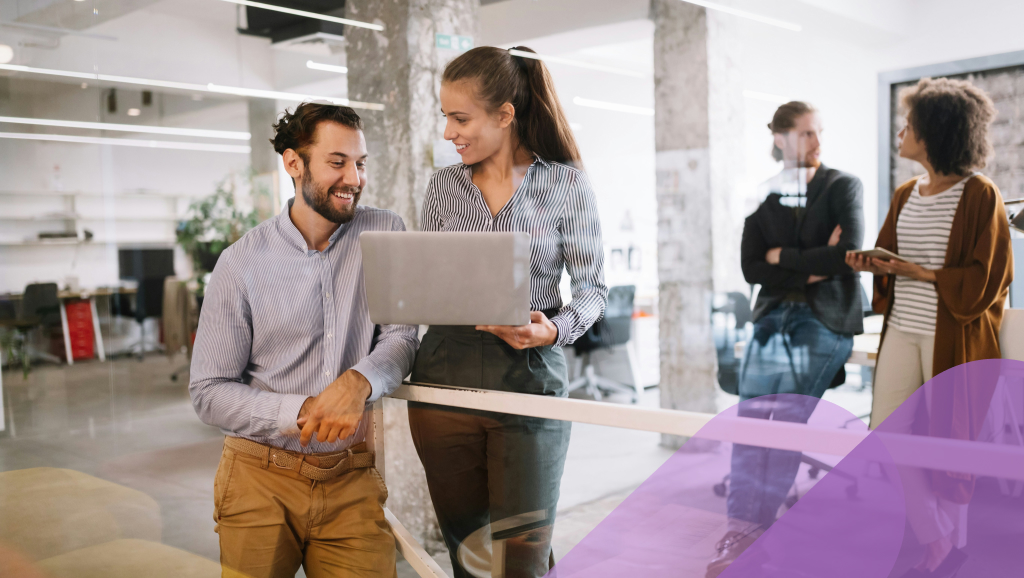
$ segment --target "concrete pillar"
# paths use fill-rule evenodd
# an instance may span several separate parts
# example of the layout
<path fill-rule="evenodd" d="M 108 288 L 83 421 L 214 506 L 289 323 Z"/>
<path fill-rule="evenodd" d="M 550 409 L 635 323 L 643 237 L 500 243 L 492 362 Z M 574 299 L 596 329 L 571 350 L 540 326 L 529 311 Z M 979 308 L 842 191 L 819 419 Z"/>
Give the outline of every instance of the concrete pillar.
<path fill-rule="evenodd" d="M 278 111 L 276 101 L 262 98 L 249 98 L 248 103 L 248 121 L 250 136 L 250 167 L 252 171 L 252 200 L 261 222 L 280 211 L 280 182 L 278 176 L 279 155 L 275 151 L 270 141 L 274 136 L 273 124 L 277 122 Z M 290 186 L 286 196 L 291 196 L 292 189 Z"/>
<path fill-rule="evenodd" d="M 440 81 L 444 65 L 459 53 L 453 50 L 435 48 L 435 34 L 444 34 L 478 38 L 479 0 L 349 0 L 346 4 L 346 18 L 382 24 L 385 28 L 383 32 L 351 27 L 345 29 L 348 73 L 348 97 L 353 101 L 384 103 L 384 111 L 358 110 L 364 121 L 368 148 L 371 158 L 368 167 L 368 185 L 362 200 L 364 204 L 393 210 L 401 216 L 410 230 L 419 229 L 419 214 L 429 177 L 434 169 L 432 145 L 444 135 L 439 98 Z M 444 550 L 426 487 L 425 476 L 411 441 L 405 401 L 387 399 L 385 405 L 386 472 L 390 495 L 388 506 L 411 532 L 431 551 Z"/>
<path fill-rule="evenodd" d="M 677 0 L 651 0 L 651 16 L 655 24 L 654 47 L 657 175 L 661 405 L 666 408 L 715 413 L 717 358 L 711 328 L 712 292 L 743 289 L 738 250 L 742 218 L 742 203 L 733 202 L 740 155 L 742 144 L 742 91 L 733 60 L 728 16 Z M 662 444 L 677 447 L 685 440 L 665 435 Z"/>

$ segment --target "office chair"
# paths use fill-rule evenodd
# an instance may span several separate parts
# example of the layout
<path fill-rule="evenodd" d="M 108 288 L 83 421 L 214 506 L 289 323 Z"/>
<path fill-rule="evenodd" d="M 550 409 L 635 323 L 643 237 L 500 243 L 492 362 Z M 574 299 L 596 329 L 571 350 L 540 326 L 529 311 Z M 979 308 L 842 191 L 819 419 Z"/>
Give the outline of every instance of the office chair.
<path fill-rule="evenodd" d="M 637 379 L 636 364 L 632 350 L 626 347 L 631 370 L 634 375 L 634 385 L 630 386 L 596 374 L 591 359 L 592 352 L 628 343 L 631 338 L 632 319 L 635 289 L 635 285 L 610 287 L 607 305 L 604 316 L 573 344 L 574 351 L 581 364 L 580 376 L 569 383 L 568 392 L 582 388 L 595 399 L 600 400 L 604 393 L 620 392 L 631 394 L 632 403 L 638 402 L 642 386 Z"/>
<path fill-rule="evenodd" d="M 733 395 L 737 395 L 742 361 L 735 356 L 735 345 L 746 338 L 746 324 L 752 320 L 752 314 L 749 297 L 739 292 L 729 292 L 724 295 L 725 304 L 719 307 L 712 307 L 712 328 L 716 349 L 718 364 L 718 383 L 722 390 Z M 721 320 L 721 316 L 725 316 L 725 323 L 715 322 Z M 724 297 L 719 293 L 719 298 Z M 719 317 L 714 316 L 719 313 Z"/>
<path fill-rule="evenodd" d="M 15 347 L 10 348 L 9 353 L 19 350 L 24 366 L 23 370 L 27 373 L 31 358 L 35 357 L 58 363 L 61 361 L 60 357 L 32 347 L 30 338 L 32 331 L 38 328 L 49 329 L 51 338 L 54 329 L 62 326 L 57 283 L 39 283 L 27 285 L 22 296 L 21 310 L 19 314 L 11 301 L 5 301 L 0 304 L 0 326 L 11 328 L 14 332 Z"/>
<path fill-rule="evenodd" d="M 134 318 L 140 329 L 140 338 L 122 352 L 134 353 L 137 348 L 140 361 L 146 352 L 146 334 L 144 322 L 146 318 L 162 316 L 163 306 L 164 281 L 166 277 L 175 275 L 173 249 L 120 248 L 118 252 L 119 260 L 119 279 L 135 281 L 137 285 L 133 308 L 129 299 L 121 298 L 117 307 L 119 315 Z M 159 342 L 155 348 L 160 349 Z"/>

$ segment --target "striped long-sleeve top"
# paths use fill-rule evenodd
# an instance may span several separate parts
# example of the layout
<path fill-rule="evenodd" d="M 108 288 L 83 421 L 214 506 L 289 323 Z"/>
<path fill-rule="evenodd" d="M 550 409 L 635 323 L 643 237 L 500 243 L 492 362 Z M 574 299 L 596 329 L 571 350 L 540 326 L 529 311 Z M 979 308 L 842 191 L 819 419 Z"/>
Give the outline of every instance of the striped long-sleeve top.
<path fill-rule="evenodd" d="M 896 228 L 899 253 L 901 257 L 926 269 L 937 270 L 944 267 L 952 224 L 963 194 L 966 182 L 975 175 L 971 174 L 945 191 L 929 196 L 921 196 L 919 191 L 920 179 L 915 182 L 911 195 L 899 214 Z M 934 283 L 901 276 L 895 278 L 894 299 L 889 321 L 890 325 L 902 331 L 926 335 L 935 335 L 938 295 Z"/>
<path fill-rule="evenodd" d="M 528 169 L 524 179 L 505 206 L 493 217 L 480 190 L 473 184 L 471 167 L 460 164 L 441 169 L 432 176 L 422 207 L 421 226 L 423 231 L 468 232 L 494 231 L 505 232 L 528 232 L 531 236 L 531 310 L 560 309 L 551 320 L 558 329 L 556 345 L 564 346 L 572 343 L 603 315 L 608 293 L 603 270 L 604 255 L 600 223 L 594 191 L 583 172 L 567 165 L 537 158 Z M 570 275 L 571 302 L 563 306 L 559 288 L 563 267 Z"/>
<path fill-rule="evenodd" d="M 305 448 L 300 446 L 296 421 L 301 406 L 308 396 L 316 396 L 347 369 L 359 371 L 371 384 L 370 402 L 393 391 L 409 372 L 418 346 L 417 327 L 401 325 L 376 326 L 370 321 L 363 281 L 359 233 L 370 230 L 405 231 L 403 222 L 394 212 L 359 206 L 352 221 L 339 227 L 323 252 L 310 249 L 289 216 L 290 209 L 252 229 L 220 255 L 204 298 L 191 367 L 190 393 L 194 407 L 203 422 L 220 427 L 224 433 L 289 450 L 309 453 L 341 451 L 365 438 L 365 418 L 351 438 L 331 444 L 312 442 Z"/>

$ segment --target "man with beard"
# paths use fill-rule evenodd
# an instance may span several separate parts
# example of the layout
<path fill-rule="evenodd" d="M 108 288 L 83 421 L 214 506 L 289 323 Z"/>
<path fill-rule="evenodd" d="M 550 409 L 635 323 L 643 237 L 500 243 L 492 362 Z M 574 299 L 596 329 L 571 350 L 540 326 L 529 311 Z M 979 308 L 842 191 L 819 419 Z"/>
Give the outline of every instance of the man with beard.
<path fill-rule="evenodd" d="M 741 244 L 741 265 L 747 283 L 761 285 L 753 311 L 754 329 L 747 346 L 738 387 L 740 416 L 790 422 L 806 422 L 828 385 L 846 380 L 841 370 L 852 350 L 853 335 L 863 332 L 862 290 L 859 277 L 845 262 L 846 251 L 861 249 L 864 225 L 862 185 L 858 178 L 820 163 L 821 120 L 813 106 L 794 100 L 779 107 L 768 127 L 774 136 L 773 158 L 784 163 L 782 172 L 765 183 L 765 201 L 745 221 Z M 727 503 L 728 527 L 707 570 L 705 578 L 715 578 L 733 563 L 773 522 L 795 480 L 801 461 L 801 453 L 737 444 L 733 446 Z M 755 565 L 764 557 L 764 552 L 754 551 L 744 559 Z M 772 394 L 796 394 L 754 400 Z"/>
<path fill-rule="evenodd" d="M 220 427 L 227 437 L 214 483 L 214 513 L 224 574 L 258 577 L 294 576 L 301 564 L 307 576 L 395 576 L 395 540 L 382 510 L 388 493 L 365 443 L 367 405 L 395 389 L 409 372 L 419 342 L 414 326 L 375 326 L 370 320 L 363 283 L 359 233 L 370 230 L 404 231 L 404 223 L 395 213 L 358 205 L 366 180 L 367 152 L 360 119 L 352 108 L 305 102 L 279 120 L 273 142 L 298 192 L 281 214 L 257 226 L 220 255 L 205 297 L 192 361 L 190 394 L 201 421 Z"/>

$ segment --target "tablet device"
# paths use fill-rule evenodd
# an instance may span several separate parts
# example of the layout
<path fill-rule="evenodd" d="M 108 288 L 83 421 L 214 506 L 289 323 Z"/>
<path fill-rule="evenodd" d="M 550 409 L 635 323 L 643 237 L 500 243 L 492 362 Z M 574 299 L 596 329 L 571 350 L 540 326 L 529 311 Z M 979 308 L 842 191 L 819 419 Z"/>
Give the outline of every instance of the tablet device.
<path fill-rule="evenodd" d="M 371 320 L 375 324 L 454 325 L 524 325 L 530 323 L 530 234 L 517 232 L 393 232 L 373 231 L 360 234 L 364 283 Z"/>
<path fill-rule="evenodd" d="M 889 260 L 894 260 L 906 262 L 907 260 L 897 254 L 882 248 L 875 247 L 874 249 L 857 251 L 853 251 L 854 254 L 863 255 L 868 257 Z"/>

